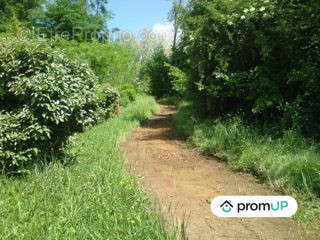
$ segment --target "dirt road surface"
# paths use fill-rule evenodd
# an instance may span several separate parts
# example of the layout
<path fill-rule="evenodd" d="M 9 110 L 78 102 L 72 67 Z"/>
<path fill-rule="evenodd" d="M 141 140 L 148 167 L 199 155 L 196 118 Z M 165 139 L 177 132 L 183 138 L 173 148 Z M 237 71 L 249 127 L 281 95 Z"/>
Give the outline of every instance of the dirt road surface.
<path fill-rule="evenodd" d="M 133 132 L 121 145 L 127 156 L 128 160 L 127 166 L 139 179 L 144 188 L 158 204 L 160 209 L 171 222 L 175 218 L 180 224 L 185 220 L 187 224 L 186 233 L 189 240 L 207 240 L 244 239 L 249 240 L 253 239 L 276 240 L 315 239 L 308 236 L 292 219 L 284 218 L 218 218 L 211 213 L 210 203 L 213 198 L 220 195 L 279 195 L 250 175 L 232 171 L 226 164 L 214 158 L 202 156 L 194 151 L 188 150 L 184 141 L 176 135 L 172 117 L 176 110 L 174 106 L 161 105 L 161 113 L 155 116 L 141 127 Z"/>

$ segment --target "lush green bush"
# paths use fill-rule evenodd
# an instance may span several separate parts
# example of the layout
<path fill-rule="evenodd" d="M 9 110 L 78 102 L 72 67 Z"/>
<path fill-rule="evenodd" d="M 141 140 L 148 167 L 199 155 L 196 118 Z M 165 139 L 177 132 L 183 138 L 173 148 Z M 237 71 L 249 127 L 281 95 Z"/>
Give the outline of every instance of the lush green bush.
<path fill-rule="evenodd" d="M 189 80 L 188 82 L 188 77 L 185 72 L 184 72 L 180 69 L 168 63 L 165 64 L 165 65 L 168 69 L 168 75 L 171 82 L 172 88 L 175 94 L 181 97 L 185 96 L 187 93 L 188 86 Z"/>
<path fill-rule="evenodd" d="M 118 91 L 108 85 L 96 85 L 95 89 L 94 89 L 96 97 L 96 103 L 98 107 L 95 110 L 94 116 L 95 114 L 97 121 L 98 122 L 99 122 L 109 117 L 114 113 L 118 113 L 119 110 L 120 96 Z"/>
<path fill-rule="evenodd" d="M 107 115 L 111 110 L 113 102 L 116 98 L 116 93 L 110 90 L 102 92 L 100 96 L 95 95 L 95 83 L 97 79 L 93 72 L 85 65 L 76 63 L 57 50 L 53 49 L 44 42 L 27 39 L 21 39 L 2 37 L 0 41 L 0 108 L 1 112 L 0 145 L 0 165 L 3 169 L 8 168 L 13 170 L 24 167 L 28 162 L 37 157 L 39 153 L 47 151 L 54 151 L 60 148 L 71 134 L 95 123 Z"/>
<path fill-rule="evenodd" d="M 120 104 L 121 106 L 125 106 L 129 103 L 134 101 L 138 95 L 136 90 L 133 84 L 127 83 L 129 84 L 126 84 L 119 86 L 120 98 Z"/>
<path fill-rule="evenodd" d="M 169 64 L 169 59 L 166 55 L 164 48 L 162 46 L 155 49 L 153 54 L 143 67 L 141 71 L 142 71 L 142 75 L 146 74 L 150 79 L 150 87 L 152 95 L 156 96 L 157 97 L 162 97 L 171 93 L 172 93 L 173 89 L 172 83 L 169 74 L 169 69 L 168 62 Z"/>
<path fill-rule="evenodd" d="M 98 83 L 98 88 L 104 89 L 112 86 L 118 90 L 120 99 L 119 104 L 123 106 L 127 105 L 130 102 L 134 101 L 138 93 L 139 87 L 139 82 L 137 81 L 139 72 L 139 65 L 135 64 L 137 55 L 135 50 L 131 47 L 125 46 L 118 43 L 85 42 L 66 41 L 62 39 L 55 41 L 54 45 L 64 50 L 71 58 L 81 62 L 87 63 L 99 78 Z"/>
<path fill-rule="evenodd" d="M 31 158 L 37 156 L 39 150 L 38 146 L 34 146 L 37 144 L 41 145 L 43 140 L 47 140 L 50 133 L 49 129 L 45 126 L 43 126 L 36 122 L 29 110 L 25 108 L 20 110 L 19 112 L 13 113 L 14 112 L 0 114 L 0 162 L 1 170 L 4 171 L 8 168 L 13 168 L 18 166 L 22 166 L 29 162 Z"/>
<path fill-rule="evenodd" d="M 180 48 L 184 49 L 185 62 L 189 63 L 191 67 L 188 71 L 191 83 L 189 89 L 204 110 L 210 114 L 221 114 L 243 112 L 248 119 L 265 123 L 270 122 L 281 123 L 278 128 L 295 128 L 309 136 L 320 137 L 320 129 L 317 120 L 320 114 L 320 101 L 319 97 L 320 85 L 319 61 L 320 49 L 320 17 L 318 13 L 320 9 L 320 1 L 274 0 L 266 0 L 216 1 L 218 0 L 202 1 L 191 0 L 182 19 L 182 26 L 184 34 L 180 43 Z"/>
<path fill-rule="evenodd" d="M 57 40 L 55 43 L 56 46 L 61 48 L 66 52 L 68 56 L 81 62 L 87 63 L 98 77 L 101 84 L 107 83 L 117 88 L 123 84 L 130 82 L 134 83 L 138 76 L 138 67 L 135 63 L 136 59 L 136 53 L 134 49 L 130 47 L 122 45 L 118 43 L 101 43 L 96 41 L 94 42 L 85 42 L 81 43 L 73 41 Z"/>

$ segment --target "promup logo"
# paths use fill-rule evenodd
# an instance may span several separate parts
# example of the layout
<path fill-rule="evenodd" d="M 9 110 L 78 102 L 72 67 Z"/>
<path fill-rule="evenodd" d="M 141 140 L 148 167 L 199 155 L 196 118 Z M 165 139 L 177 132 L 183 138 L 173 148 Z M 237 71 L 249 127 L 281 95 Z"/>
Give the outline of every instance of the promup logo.
<path fill-rule="evenodd" d="M 214 214 L 219 217 L 289 217 L 293 216 L 296 212 L 298 207 L 297 203 L 295 199 L 289 196 L 221 196 L 214 198 L 211 204 L 211 209 Z"/>
<path fill-rule="evenodd" d="M 221 204 L 220 208 L 221 208 L 223 212 L 227 213 L 231 211 L 233 207 L 233 204 L 232 206 L 230 199 L 229 201 L 227 200 L 222 204 Z"/>

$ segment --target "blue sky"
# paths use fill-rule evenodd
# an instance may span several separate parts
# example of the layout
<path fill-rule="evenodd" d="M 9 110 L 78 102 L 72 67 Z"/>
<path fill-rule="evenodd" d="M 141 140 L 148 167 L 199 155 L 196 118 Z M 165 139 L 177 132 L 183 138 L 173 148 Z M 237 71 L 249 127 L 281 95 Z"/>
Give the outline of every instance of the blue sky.
<path fill-rule="evenodd" d="M 143 27 L 148 27 L 152 28 L 157 24 L 164 24 L 168 23 L 167 16 L 168 18 L 168 13 L 171 7 L 171 0 L 109 0 L 108 8 L 114 13 L 114 18 L 108 22 L 109 29 L 116 27 L 120 28 L 121 31 L 130 32 L 136 32 L 140 31 Z"/>

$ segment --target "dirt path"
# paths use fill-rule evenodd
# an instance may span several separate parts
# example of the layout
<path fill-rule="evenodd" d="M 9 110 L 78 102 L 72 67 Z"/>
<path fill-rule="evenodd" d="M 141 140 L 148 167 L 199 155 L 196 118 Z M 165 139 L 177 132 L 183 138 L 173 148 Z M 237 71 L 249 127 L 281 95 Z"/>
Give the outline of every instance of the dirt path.
<path fill-rule="evenodd" d="M 184 141 L 176 137 L 172 117 L 176 110 L 174 106 L 161 105 L 161 114 L 157 115 L 143 126 L 132 133 L 121 145 L 128 157 L 128 167 L 138 176 L 145 189 L 155 198 L 163 212 L 167 213 L 169 208 L 177 220 L 181 223 L 184 219 L 187 220 L 187 233 L 188 239 L 200 239 L 207 240 L 216 239 L 220 240 L 229 239 L 289 239 L 311 239 L 290 219 L 279 218 L 265 219 L 241 219 L 231 218 L 227 219 L 215 217 L 210 210 L 210 202 L 215 196 L 222 195 L 277 195 L 266 186 L 260 183 L 253 177 L 246 174 L 236 173 L 231 170 L 223 163 L 214 158 L 205 157 L 186 149 Z"/>

